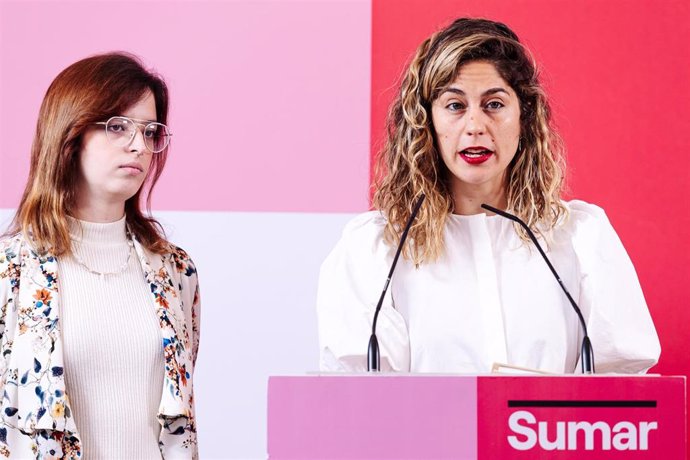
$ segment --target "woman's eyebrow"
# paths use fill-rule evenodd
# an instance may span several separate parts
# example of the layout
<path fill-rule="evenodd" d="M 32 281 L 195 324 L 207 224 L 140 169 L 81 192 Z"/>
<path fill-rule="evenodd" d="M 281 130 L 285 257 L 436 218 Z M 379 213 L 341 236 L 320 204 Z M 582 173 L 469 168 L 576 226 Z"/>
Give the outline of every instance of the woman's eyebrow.
<path fill-rule="evenodd" d="M 462 96 L 466 96 L 465 92 L 458 88 L 454 87 L 450 86 L 452 87 L 447 87 L 442 89 L 439 93 L 439 97 L 444 94 L 448 92 L 456 94 Z"/>
<path fill-rule="evenodd" d="M 483 96 L 492 95 L 498 93 L 504 93 L 509 96 L 509 94 L 508 90 L 502 87 L 496 87 L 487 90 L 481 95 Z"/>
<path fill-rule="evenodd" d="M 509 95 L 508 90 L 502 87 L 495 87 L 487 90 L 482 93 L 482 96 L 492 95 L 498 93 L 504 93 Z M 453 86 L 446 88 L 441 92 L 441 94 L 449 92 L 463 96 L 467 94 L 462 90 Z"/>
<path fill-rule="evenodd" d="M 125 115 L 125 118 L 128 118 L 136 123 L 144 125 L 147 125 L 151 123 L 157 123 L 157 121 L 155 120 L 137 119 L 139 118 L 127 117 Z"/>

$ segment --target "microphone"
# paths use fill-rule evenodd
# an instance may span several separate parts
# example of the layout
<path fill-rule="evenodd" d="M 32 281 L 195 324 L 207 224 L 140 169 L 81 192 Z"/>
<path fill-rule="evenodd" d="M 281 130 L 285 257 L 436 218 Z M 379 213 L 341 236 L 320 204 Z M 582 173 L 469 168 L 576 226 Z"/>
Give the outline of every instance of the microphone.
<path fill-rule="evenodd" d="M 584 374 L 591 374 L 595 373 L 594 362 L 594 354 L 584 318 L 580 309 L 566 288 L 558 274 L 538 242 L 536 237 L 532 231 L 526 223 L 516 216 L 507 212 L 500 210 L 486 204 L 481 204 L 481 207 L 503 217 L 511 220 L 519 224 L 527 233 L 529 237 L 536 247 L 556 279 L 578 317 L 584 333 L 584 337 L 581 348 L 582 370 Z"/>
<path fill-rule="evenodd" d="M 403 232 L 383 289 L 379 300 L 377 304 L 373 320 L 372 329 L 372 333 L 370 337 L 368 348 L 367 363 L 367 368 L 369 372 L 380 372 L 380 352 L 376 333 L 377 319 L 393 274 L 409 231 L 418 213 L 425 198 L 423 193 L 417 201 L 411 214 L 406 224 Z"/>

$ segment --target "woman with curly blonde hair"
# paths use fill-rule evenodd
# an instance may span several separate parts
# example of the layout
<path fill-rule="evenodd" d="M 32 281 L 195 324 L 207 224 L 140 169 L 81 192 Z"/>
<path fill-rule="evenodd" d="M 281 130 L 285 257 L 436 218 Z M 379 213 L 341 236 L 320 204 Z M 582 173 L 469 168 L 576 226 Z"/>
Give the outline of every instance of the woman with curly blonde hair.
<path fill-rule="evenodd" d="M 563 180 L 563 147 L 551 121 L 550 108 L 530 53 L 506 25 L 489 20 L 462 18 L 422 42 L 408 67 L 388 117 L 386 144 L 380 154 L 373 211 L 360 215 L 346 226 L 342 238 L 322 266 L 317 303 L 322 370 L 366 370 L 367 343 L 380 291 L 405 227 L 421 197 L 424 201 L 409 230 L 400 260 L 381 308 L 377 329 L 383 370 L 423 372 L 489 372 L 496 363 L 560 373 L 576 372 L 583 331 L 578 317 L 524 229 L 507 218 L 486 211 L 482 204 L 509 211 L 524 221 L 542 241 L 549 258 L 581 310 L 592 343 L 599 372 L 643 372 L 656 363 L 661 348 L 631 261 L 602 209 L 578 200 L 564 202 L 560 197 Z"/>

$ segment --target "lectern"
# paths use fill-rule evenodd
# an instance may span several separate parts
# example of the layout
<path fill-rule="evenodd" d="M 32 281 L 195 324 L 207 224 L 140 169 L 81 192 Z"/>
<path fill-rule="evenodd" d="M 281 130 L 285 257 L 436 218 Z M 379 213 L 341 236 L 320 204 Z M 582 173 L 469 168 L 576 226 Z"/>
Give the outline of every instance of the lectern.
<path fill-rule="evenodd" d="M 644 459 L 683 460 L 686 454 L 686 377 L 632 376 L 503 376 L 366 374 L 362 375 L 328 375 L 293 377 L 270 377 L 268 388 L 268 454 L 270 459 L 526 459 Z"/>

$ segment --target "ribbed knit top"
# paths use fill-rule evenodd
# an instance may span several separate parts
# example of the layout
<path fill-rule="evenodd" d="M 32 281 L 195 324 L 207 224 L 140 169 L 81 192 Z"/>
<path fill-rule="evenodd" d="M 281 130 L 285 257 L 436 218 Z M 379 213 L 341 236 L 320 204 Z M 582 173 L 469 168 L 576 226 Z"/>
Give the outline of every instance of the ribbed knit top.
<path fill-rule="evenodd" d="M 123 218 L 114 223 L 93 223 L 70 219 L 72 246 L 75 256 L 60 257 L 58 261 L 61 301 L 60 321 L 63 339 L 66 385 L 75 421 L 81 437 L 85 459 L 161 459 L 158 443 L 160 425 L 156 417 L 161 398 L 164 376 L 164 361 L 160 331 L 155 308 L 138 258 L 126 235 L 125 222 Z M 117 273 L 100 276 L 92 272 Z"/>

